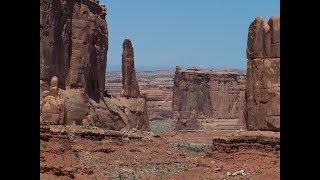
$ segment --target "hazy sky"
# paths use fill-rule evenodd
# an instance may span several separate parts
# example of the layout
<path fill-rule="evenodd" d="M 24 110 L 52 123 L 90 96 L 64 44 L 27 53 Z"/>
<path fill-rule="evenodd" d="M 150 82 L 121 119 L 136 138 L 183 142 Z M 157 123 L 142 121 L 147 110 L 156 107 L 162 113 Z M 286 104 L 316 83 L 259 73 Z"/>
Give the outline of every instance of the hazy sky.
<path fill-rule="evenodd" d="M 186 0 L 100 0 L 100 4 L 105 4 L 107 8 L 107 21 L 109 36 L 108 65 L 121 65 L 122 42 L 126 38 L 131 39 L 134 48 L 135 62 L 135 66 L 170 66 L 175 67 L 176 65 L 187 66 L 204 66 L 214 68 L 246 68 L 246 48 L 248 28 L 251 22 L 258 16 L 262 16 L 267 21 L 273 15 L 280 15 L 280 0 Z"/>

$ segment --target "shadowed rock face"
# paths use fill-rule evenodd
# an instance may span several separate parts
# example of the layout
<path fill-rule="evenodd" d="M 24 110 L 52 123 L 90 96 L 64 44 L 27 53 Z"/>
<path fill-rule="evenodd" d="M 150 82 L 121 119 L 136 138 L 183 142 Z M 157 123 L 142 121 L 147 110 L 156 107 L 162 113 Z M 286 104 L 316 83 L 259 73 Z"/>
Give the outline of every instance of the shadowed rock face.
<path fill-rule="evenodd" d="M 40 79 L 44 81 L 49 81 L 54 75 L 59 77 L 59 88 L 65 89 L 68 88 L 83 88 L 88 95 L 96 98 L 100 96 L 99 92 L 103 92 L 104 88 L 106 65 L 106 54 L 108 47 L 108 36 L 107 25 L 105 19 L 106 12 L 105 7 L 100 5 L 94 1 L 58 0 L 40 0 Z"/>
<path fill-rule="evenodd" d="M 263 130 L 280 131 L 280 16 L 273 16 L 269 19 L 268 23 L 263 21 L 262 17 L 257 17 L 250 25 L 248 35 L 247 60 L 247 74 L 246 78 L 245 105 L 244 116 L 247 128 L 250 130 Z"/>
<path fill-rule="evenodd" d="M 242 113 L 244 98 L 243 94 L 240 93 L 244 91 L 244 83 L 240 75 L 236 73 L 226 72 L 201 71 L 189 70 L 184 71 L 177 67 L 174 79 L 173 96 L 172 108 L 173 110 L 173 118 L 176 122 L 175 130 L 183 130 L 187 129 L 192 130 L 201 129 L 205 129 L 205 121 L 208 121 L 210 127 L 210 121 L 221 119 L 239 119 Z"/>
<path fill-rule="evenodd" d="M 135 98 L 140 97 L 140 93 L 138 83 L 135 72 L 134 63 L 134 54 L 132 44 L 130 40 L 129 39 L 125 39 L 123 43 L 122 63 L 122 83 L 123 87 L 121 95 L 123 97 L 131 97 Z"/>
<path fill-rule="evenodd" d="M 107 94 L 103 95 L 105 88 L 106 56 L 108 45 L 108 35 L 107 24 L 105 19 L 106 13 L 106 7 L 103 5 L 99 5 L 99 1 L 95 0 L 94 1 L 86 0 L 81 1 L 77 0 L 40 0 L 40 92 L 44 92 L 43 100 L 49 103 L 43 105 L 40 121 L 49 122 L 52 124 L 73 124 L 73 122 L 79 125 L 85 123 L 86 126 L 96 126 L 114 130 L 137 128 L 143 130 L 149 130 L 149 125 L 146 113 L 145 99 L 139 98 L 130 100 L 113 98 Z M 60 96 L 64 103 L 66 109 L 64 115 L 67 117 L 62 120 L 55 105 L 60 103 L 50 97 L 46 99 L 46 94 L 50 91 L 49 82 L 54 75 L 59 78 L 56 89 L 59 87 Z M 55 115 L 49 117 L 50 113 Z"/>

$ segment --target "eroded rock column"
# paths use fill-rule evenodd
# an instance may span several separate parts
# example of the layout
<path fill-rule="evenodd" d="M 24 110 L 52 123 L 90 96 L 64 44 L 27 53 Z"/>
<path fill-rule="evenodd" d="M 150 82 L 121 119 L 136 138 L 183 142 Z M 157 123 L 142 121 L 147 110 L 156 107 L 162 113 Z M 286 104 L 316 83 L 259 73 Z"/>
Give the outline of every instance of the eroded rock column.
<path fill-rule="evenodd" d="M 263 21 L 262 17 L 257 17 L 250 25 L 248 34 L 247 51 L 247 67 L 245 99 L 246 103 L 245 104 L 244 116 L 247 129 L 252 130 L 263 130 L 280 131 L 280 16 L 272 16 L 267 23 Z"/>
<path fill-rule="evenodd" d="M 134 54 L 132 44 L 130 40 L 129 39 L 125 39 L 123 43 L 122 63 L 122 83 L 123 87 L 121 94 L 122 97 L 130 97 L 135 98 L 140 97 L 140 93 L 138 83 L 135 72 L 134 63 Z"/>

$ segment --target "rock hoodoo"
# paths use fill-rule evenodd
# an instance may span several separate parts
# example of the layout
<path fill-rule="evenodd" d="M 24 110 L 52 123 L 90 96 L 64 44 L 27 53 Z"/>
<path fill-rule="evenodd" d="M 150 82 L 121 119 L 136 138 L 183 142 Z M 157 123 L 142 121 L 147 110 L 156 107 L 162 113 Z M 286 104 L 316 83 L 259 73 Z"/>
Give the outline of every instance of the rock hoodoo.
<path fill-rule="evenodd" d="M 57 87 L 58 83 L 58 79 L 55 75 L 51 80 L 50 88 L 49 92 L 48 90 L 43 91 L 40 100 L 40 123 L 43 124 L 65 124 L 66 118 L 66 110 L 65 103 L 63 98 L 61 98 L 61 93 L 59 92 L 59 88 Z"/>
<path fill-rule="evenodd" d="M 131 41 L 129 39 L 125 39 L 123 43 L 122 63 L 122 83 L 123 87 L 122 91 L 121 96 L 126 97 L 131 97 L 135 98 L 140 97 L 140 93 L 138 83 L 138 81 L 136 77 L 134 65 L 134 53 Z"/>
<path fill-rule="evenodd" d="M 246 79 L 245 104 L 244 117 L 246 124 L 248 130 L 263 130 L 280 131 L 280 16 L 272 16 L 267 23 L 263 21 L 262 17 L 258 17 L 251 23 L 249 27 L 247 47 L 247 72 Z"/>
<path fill-rule="evenodd" d="M 173 119 L 176 123 L 175 129 L 179 130 L 215 129 L 219 127 L 212 127 L 219 121 L 228 121 L 233 122 L 235 126 L 230 128 L 240 129 L 243 125 L 239 120 L 243 111 L 244 93 L 244 83 L 243 76 L 235 72 L 209 71 L 194 71 L 195 68 L 188 70 L 183 70 L 177 65 L 174 79 L 173 96 L 172 108 L 173 110 Z"/>

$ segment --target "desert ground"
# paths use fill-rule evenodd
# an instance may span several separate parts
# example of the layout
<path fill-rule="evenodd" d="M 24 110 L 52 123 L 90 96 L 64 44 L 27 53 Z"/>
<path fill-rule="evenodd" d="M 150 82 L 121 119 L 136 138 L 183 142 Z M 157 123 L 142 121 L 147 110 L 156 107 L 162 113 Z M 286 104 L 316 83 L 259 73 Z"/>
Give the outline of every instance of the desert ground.
<path fill-rule="evenodd" d="M 110 131 L 94 129 L 87 129 L 82 126 L 61 126 L 41 127 L 40 154 L 40 162 L 41 166 L 40 173 L 41 179 L 180 179 L 180 180 L 203 179 L 280 179 L 280 146 L 276 148 L 272 141 L 268 140 L 268 144 L 256 142 L 254 146 L 246 144 L 249 135 L 253 133 L 255 137 L 259 136 L 273 138 L 279 138 L 279 133 L 271 132 L 251 132 L 235 130 L 231 131 L 195 132 L 175 132 L 171 131 L 171 120 L 151 121 L 151 132 L 142 132 L 137 130 L 123 131 Z M 243 137 L 242 141 L 234 146 L 237 151 L 231 152 L 223 148 L 218 151 L 213 151 L 213 138 L 228 138 L 232 138 Z"/>

